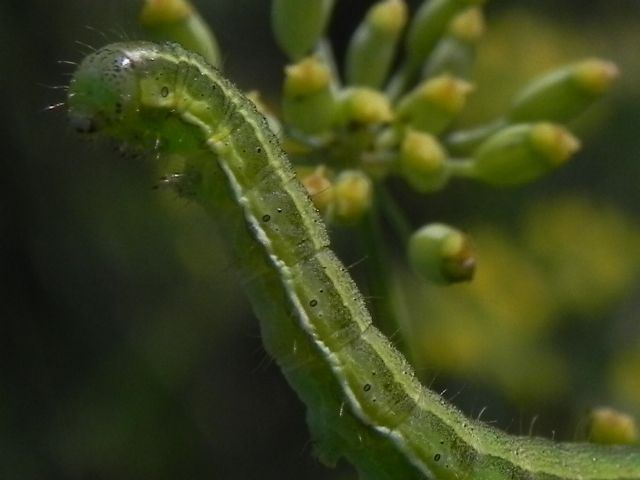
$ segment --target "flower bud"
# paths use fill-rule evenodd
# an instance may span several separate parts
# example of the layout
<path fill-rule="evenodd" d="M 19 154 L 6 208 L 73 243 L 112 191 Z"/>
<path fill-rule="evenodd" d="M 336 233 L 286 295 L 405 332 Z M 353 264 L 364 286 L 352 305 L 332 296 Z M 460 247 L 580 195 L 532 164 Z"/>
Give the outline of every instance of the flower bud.
<path fill-rule="evenodd" d="M 329 67 L 318 57 L 314 56 L 310 56 L 295 64 L 285 67 L 285 82 L 284 84 L 285 94 L 291 97 L 300 97 L 315 94 L 329 88 L 331 80 L 331 75 Z"/>
<path fill-rule="evenodd" d="M 477 43 L 484 33 L 484 21 L 482 11 L 479 7 L 471 7 L 458 14 L 451 23 L 448 34 L 438 44 L 422 69 L 422 78 L 432 77 L 444 73 L 448 73 L 460 78 L 470 78 L 477 53 Z"/>
<path fill-rule="evenodd" d="M 590 59 L 563 67 L 534 80 L 528 85 L 515 97 L 508 115 L 510 122 L 541 121 L 539 120 L 562 122 L 572 119 L 583 111 L 609 90 L 611 84 L 619 74 L 618 68 L 614 63 L 598 59 Z"/>
<path fill-rule="evenodd" d="M 384 94 L 376 90 L 365 87 L 354 87 L 345 91 L 342 101 L 342 119 L 344 123 L 363 125 L 387 123 L 393 120 L 393 113 L 390 101 Z"/>
<path fill-rule="evenodd" d="M 271 15 L 272 26 L 277 42 L 284 52 L 293 60 L 299 59 L 310 52 L 317 43 L 326 27 L 334 4 L 334 0 L 273 0 Z"/>
<path fill-rule="evenodd" d="M 422 65 L 446 31 L 451 21 L 455 15 L 468 6 L 481 4 L 484 0 L 425 0 L 419 8 L 414 16 L 409 29 L 407 40 L 407 51 L 408 61 L 417 68 Z"/>
<path fill-rule="evenodd" d="M 285 72 L 283 103 L 283 116 L 286 122 L 293 128 L 306 133 L 317 133 L 325 131 L 335 122 L 337 111 L 337 103 L 332 90 L 332 79 L 329 67 L 319 57 L 311 56 L 293 65 L 286 67 Z"/>
<path fill-rule="evenodd" d="M 548 123 L 539 123 L 535 124 L 522 124 L 505 127 L 491 136 L 481 144 L 473 154 L 473 164 L 470 176 L 494 185 L 514 185 L 530 182 L 544 175 L 563 164 L 579 149 L 580 143 L 568 130 L 561 126 Z"/>
<path fill-rule="evenodd" d="M 221 58 L 218 43 L 212 31 L 193 6 L 186 0 L 146 0 L 140 15 L 140 23 L 150 36 L 157 41 L 173 41 L 179 43 L 186 49 L 200 54 L 212 65 L 219 67 Z"/>
<path fill-rule="evenodd" d="M 381 87 L 387 76 L 392 63 L 398 40 L 407 20 L 407 7 L 403 0 L 382 0 L 370 8 L 364 20 L 355 31 L 347 49 L 346 60 L 346 76 L 348 84 L 377 88 Z"/>
<path fill-rule="evenodd" d="M 408 124 L 413 128 L 436 135 L 442 132 L 460 112 L 464 107 L 468 94 L 474 89 L 470 83 L 447 74 L 439 76 L 425 81 L 412 91 L 399 100 L 397 111 L 398 119 Z"/>
<path fill-rule="evenodd" d="M 408 246 L 409 263 L 416 272 L 425 279 L 438 284 L 448 284 L 471 280 L 475 271 L 475 260 L 469 239 L 465 234 L 447 225 L 439 223 L 433 223 L 424 226 L 411 235 Z"/>
<path fill-rule="evenodd" d="M 637 444 L 639 440 L 637 423 L 633 417 L 629 415 L 607 407 L 601 407 L 593 410 L 590 415 L 589 436 L 589 441 L 594 443 L 614 445 Z"/>
<path fill-rule="evenodd" d="M 452 21 L 449 27 L 449 35 L 467 43 L 477 43 L 484 34 L 485 30 L 484 16 L 480 7 L 470 7 L 458 14 Z"/>
<path fill-rule="evenodd" d="M 371 181 L 368 176 L 361 171 L 357 170 L 348 170 L 342 172 L 336 179 L 334 183 L 333 203 L 331 207 L 331 217 L 340 223 L 351 224 L 358 222 L 363 216 L 371 208 L 373 196 L 373 186 Z"/>
<path fill-rule="evenodd" d="M 429 134 L 409 129 L 404 136 L 400 149 L 399 164 L 401 173 L 407 182 L 418 192 L 428 192 L 441 189 L 447 183 L 448 175 L 445 166 L 446 153 L 435 137 Z"/>

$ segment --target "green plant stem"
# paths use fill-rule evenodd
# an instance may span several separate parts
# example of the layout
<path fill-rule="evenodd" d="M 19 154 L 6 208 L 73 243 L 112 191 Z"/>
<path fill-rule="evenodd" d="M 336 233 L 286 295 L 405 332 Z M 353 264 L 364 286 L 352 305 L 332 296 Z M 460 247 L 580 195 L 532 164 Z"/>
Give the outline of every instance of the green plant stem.
<path fill-rule="evenodd" d="M 402 333 L 404 344 L 403 352 L 410 362 L 414 364 L 419 355 L 413 333 L 413 325 L 409 311 L 405 292 L 402 288 L 402 282 L 394 276 L 392 271 L 393 281 L 388 281 L 389 287 L 388 294 L 394 309 L 396 321 L 398 327 Z M 413 232 L 413 228 L 408 218 L 398 204 L 395 198 L 384 184 L 380 183 L 377 186 L 377 194 L 383 215 L 400 240 L 403 249 L 407 248 L 411 236 Z"/>
<path fill-rule="evenodd" d="M 446 167 L 452 176 L 455 176 L 467 178 L 474 178 L 475 174 L 474 163 L 472 159 L 466 158 L 460 159 L 447 159 L 446 163 Z"/>
<path fill-rule="evenodd" d="M 409 87 L 413 78 L 418 77 L 417 69 L 412 69 L 411 66 L 405 63 L 400 68 L 392 77 L 388 83 L 386 90 L 387 95 L 391 100 L 396 100 L 409 90 Z"/>
<path fill-rule="evenodd" d="M 411 225 L 405 214 L 398 205 L 395 199 L 384 185 L 379 184 L 377 190 L 379 201 L 384 215 L 401 241 L 403 246 L 406 247 L 413 230 Z"/>
<path fill-rule="evenodd" d="M 334 88 L 339 88 L 341 85 L 341 81 L 339 71 L 333 50 L 330 43 L 327 38 L 323 37 L 318 42 L 316 49 L 317 54 L 324 60 L 329 67 L 331 72 L 334 85 Z"/>
<path fill-rule="evenodd" d="M 466 130 L 462 130 L 454 132 L 445 139 L 445 145 L 449 151 L 457 155 L 466 155 L 470 153 L 486 139 L 509 123 L 505 119 L 500 118 L 483 125 Z"/>
<path fill-rule="evenodd" d="M 372 311 L 372 315 L 376 320 L 376 325 L 388 338 L 392 339 L 396 347 L 406 355 L 408 351 L 404 333 L 401 328 L 397 313 L 398 312 L 392 287 L 390 261 L 380 222 L 380 217 L 376 202 L 370 211 L 359 225 L 359 232 L 365 256 L 368 273 L 367 280 L 370 295 L 373 299 L 369 303 Z"/>

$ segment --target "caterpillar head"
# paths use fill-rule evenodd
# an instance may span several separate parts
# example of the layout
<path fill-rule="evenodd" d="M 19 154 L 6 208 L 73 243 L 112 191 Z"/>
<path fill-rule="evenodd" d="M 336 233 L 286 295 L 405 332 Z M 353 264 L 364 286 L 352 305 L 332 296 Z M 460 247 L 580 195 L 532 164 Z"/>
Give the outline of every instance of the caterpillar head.
<path fill-rule="evenodd" d="M 103 133 L 117 138 L 123 132 L 126 125 L 134 121 L 138 110 L 138 90 L 134 62 L 126 55 L 125 51 L 116 44 L 98 50 L 84 59 L 74 74 L 70 86 L 68 99 L 70 124 L 74 130 L 82 134 L 92 134 Z"/>
<path fill-rule="evenodd" d="M 189 80 L 204 78 L 198 71 L 189 72 L 188 62 L 181 65 L 181 59 L 188 54 L 176 45 L 159 46 L 148 42 L 129 42 L 109 45 L 98 50 L 86 58 L 78 67 L 71 81 L 68 99 L 70 123 L 72 128 L 83 135 L 92 136 L 100 135 L 115 140 L 124 151 L 164 153 L 171 152 L 184 153 L 202 148 L 203 141 L 196 127 L 173 113 L 184 113 L 185 107 L 179 107 L 176 92 L 177 86 L 188 72 Z M 183 96 L 190 97 L 184 85 L 180 91 Z M 204 110 L 209 111 L 206 102 Z"/>

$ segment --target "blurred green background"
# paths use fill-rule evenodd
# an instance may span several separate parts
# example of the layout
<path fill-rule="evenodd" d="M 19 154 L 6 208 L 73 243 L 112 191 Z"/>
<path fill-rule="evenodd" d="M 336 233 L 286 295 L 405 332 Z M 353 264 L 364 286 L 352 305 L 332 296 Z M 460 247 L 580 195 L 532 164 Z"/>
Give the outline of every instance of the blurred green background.
<path fill-rule="evenodd" d="M 301 406 L 261 347 L 258 328 L 213 225 L 196 207 L 168 192 L 154 190 L 160 173 L 152 163 L 123 158 L 103 145 L 82 143 L 68 128 L 63 110 L 44 111 L 46 106 L 64 101 L 64 90 L 49 88 L 66 84 L 72 68 L 57 61 L 79 61 L 92 47 L 123 38 L 141 38 L 135 22 L 139 3 L 133 0 L 91 1 L 4 0 L 0 5 L 2 112 L 3 139 L 0 214 L 1 309 L 0 314 L 0 479 L 4 479 L 351 478 L 348 470 L 330 472 L 314 460 Z M 417 327 L 416 356 L 422 376 L 473 416 L 480 414 L 513 433 L 533 432 L 540 435 L 574 439 L 587 408 L 608 403 L 640 416 L 640 150 L 637 131 L 640 124 L 640 3 L 634 0 L 584 2 L 564 0 L 534 2 L 497 0 L 488 3 L 488 35 L 480 51 L 477 91 L 462 122 L 469 125 L 497 116 L 516 88 L 533 75 L 573 59 L 599 54 L 618 62 L 623 74 L 613 94 L 571 126 L 584 141 L 584 150 L 564 169 L 537 183 L 517 190 L 499 190 L 460 181 L 442 193 L 424 198 L 413 194 L 399 181 L 392 186 L 417 226 L 426 221 L 447 221 L 473 233 L 479 252 L 479 272 L 475 284 L 443 290 L 422 285 L 399 264 L 397 273 Z M 255 0 L 196 2 L 220 38 L 227 74 L 245 89 L 259 88 L 268 101 L 276 104 L 284 59 L 273 43 L 268 24 L 268 2 Z M 331 29 L 338 53 L 370 1 L 340 1 Z M 345 248 L 341 252 L 348 262 L 362 256 Z"/>

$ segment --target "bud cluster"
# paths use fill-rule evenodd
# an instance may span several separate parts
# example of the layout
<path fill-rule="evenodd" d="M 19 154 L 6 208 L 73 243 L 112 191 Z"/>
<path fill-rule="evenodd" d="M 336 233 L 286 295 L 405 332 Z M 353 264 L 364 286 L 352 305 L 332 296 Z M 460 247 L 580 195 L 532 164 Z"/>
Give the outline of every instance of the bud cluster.
<path fill-rule="evenodd" d="M 332 222 L 356 225 L 379 200 L 374 193 L 387 177 L 402 177 L 408 187 L 421 194 L 442 190 L 453 179 L 460 176 L 495 186 L 512 186 L 535 181 L 566 163 L 580 147 L 580 141 L 563 125 L 607 93 L 618 72 L 614 63 L 592 58 L 566 65 L 531 81 L 519 91 L 501 117 L 471 130 L 456 130 L 455 125 L 470 95 L 477 90 L 471 79 L 478 46 L 485 29 L 482 7 L 486 0 L 424 0 L 412 14 L 405 0 L 379 0 L 372 4 L 354 31 L 346 47 L 344 65 L 338 65 L 325 35 L 336 0 L 271 0 L 271 23 L 276 41 L 291 63 L 285 67 L 280 118 L 258 106 L 278 132 L 291 158 L 300 165 L 300 175 L 318 209 Z M 146 0 L 140 20 L 151 34 L 178 41 L 218 66 L 220 57 L 215 38 L 188 0 Z M 430 225 L 411 243 L 409 259 L 416 269 L 430 272 L 426 276 L 442 283 L 466 276 L 435 274 L 441 262 L 450 262 L 442 249 L 423 239 L 435 235 L 443 242 L 443 225 L 436 228 Z"/>

